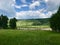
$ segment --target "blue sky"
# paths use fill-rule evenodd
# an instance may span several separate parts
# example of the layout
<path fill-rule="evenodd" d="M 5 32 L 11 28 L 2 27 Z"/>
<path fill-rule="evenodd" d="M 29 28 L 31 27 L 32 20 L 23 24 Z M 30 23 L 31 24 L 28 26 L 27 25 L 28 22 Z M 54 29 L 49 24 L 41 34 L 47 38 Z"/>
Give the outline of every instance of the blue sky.
<path fill-rule="evenodd" d="M 60 4 L 60 0 L 0 0 L 0 14 L 2 14 L 6 15 L 10 18 L 16 17 L 18 19 L 30 19 L 35 18 L 33 19 L 38 18 L 47 18 L 51 17 L 52 14 L 56 13 L 57 10 Z"/>

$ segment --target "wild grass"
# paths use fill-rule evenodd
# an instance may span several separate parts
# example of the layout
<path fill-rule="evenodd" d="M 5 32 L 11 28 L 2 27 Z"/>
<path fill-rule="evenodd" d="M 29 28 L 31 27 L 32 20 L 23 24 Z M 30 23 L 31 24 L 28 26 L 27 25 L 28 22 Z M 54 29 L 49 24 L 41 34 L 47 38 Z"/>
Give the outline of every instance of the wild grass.
<path fill-rule="evenodd" d="M 5 29 L 1 29 L 0 32 L 0 45 L 60 45 L 60 33 L 48 31 L 36 30 L 19 30 L 7 29 L 3 30 Z"/>

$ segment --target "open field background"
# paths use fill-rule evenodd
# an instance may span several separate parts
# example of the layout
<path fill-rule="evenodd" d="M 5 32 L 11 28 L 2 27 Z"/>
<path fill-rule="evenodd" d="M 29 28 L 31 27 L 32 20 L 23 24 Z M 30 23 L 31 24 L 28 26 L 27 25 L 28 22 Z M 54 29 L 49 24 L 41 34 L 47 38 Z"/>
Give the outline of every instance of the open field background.
<path fill-rule="evenodd" d="M 18 20 L 16 24 L 17 24 L 17 28 L 21 28 L 18 30 L 18 29 L 0 29 L 0 45 L 60 45 L 60 33 L 57 33 L 57 32 L 52 32 L 52 31 L 50 31 L 49 29 L 46 28 L 51 28 L 49 27 L 49 22 L 44 19 L 44 22 L 43 21 L 41 22 L 40 20 Z M 39 22 L 39 23 L 38 23 Z M 43 23 L 42 22 L 43 22 Z M 21 30 L 22 29 L 22 30 Z"/>
<path fill-rule="evenodd" d="M 0 45 L 60 45 L 60 33 L 53 32 L 49 31 L 35 30 L 15 30 L 9 29 L 11 30 L 7 29 L 8 30 L 4 29 L 6 30 L 1 29 L 0 32 Z"/>
<path fill-rule="evenodd" d="M 27 27 L 32 26 L 30 27 L 37 26 L 41 26 L 42 25 L 47 27 L 48 25 L 49 27 L 49 19 L 48 18 L 46 19 L 24 19 L 26 20 L 22 19 L 17 21 L 17 26 L 24 27 L 24 26 Z"/>
<path fill-rule="evenodd" d="M 17 24 L 17 28 L 22 30 L 26 29 L 29 30 L 34 29 L 34 30 L 37 29 L 41 30 L 45 29 L 46 30 L 50 30 L 49 21 L 49 19 L 27 19 L 25 20 L 18 20 L 16 24 Z M 28 29 L 28 28 L 29 28 L 30 29 Z"/>

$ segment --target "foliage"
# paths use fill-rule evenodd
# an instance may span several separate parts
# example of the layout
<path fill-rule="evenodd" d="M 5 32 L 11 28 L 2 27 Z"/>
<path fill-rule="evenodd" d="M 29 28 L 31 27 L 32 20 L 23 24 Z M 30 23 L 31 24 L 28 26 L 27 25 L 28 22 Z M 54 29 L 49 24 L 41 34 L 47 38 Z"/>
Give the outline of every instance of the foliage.
<path fill-rule="evenodd" d="M 16 23 L 17 19 L 16 18 L 12 18 L 12 20 L 11 18 L 9 24 L 10 28 L 15 29 L 16 27 Z"/>
<path fill-rule="evenodd" d="M 16 28 L 16 21 L 18 20 L 16 18 L 14 18 L 10 20 L 10 24 L 9 24 L 9 22 L 8 22 L 9 20 L 7 16 L 4 16 L 3 14 L 0 16 L 0 29 L 6 29 L 9 28 L 9 25 L 10 25 L 11 28 L 13 28 L 13 29 Z M 9 24 L 9 25 L 8 24 Z"/>
<path fill-rule="evenodd" d="M 8 24 L 8 17 L 6 16 L 1 15 L 0 18 L 0 28 L 4 28 L 4 29 L 8 27 L 7 22 Z"/>
<path fill-rule="evenodd" d="M 53 15 L 50 19 L 50 27 L 51 27 L 53 31 L 58 31 L 59 33 L 60 29 L 60 6 L 57 12 L 58 13 L 53 14 Z"/>

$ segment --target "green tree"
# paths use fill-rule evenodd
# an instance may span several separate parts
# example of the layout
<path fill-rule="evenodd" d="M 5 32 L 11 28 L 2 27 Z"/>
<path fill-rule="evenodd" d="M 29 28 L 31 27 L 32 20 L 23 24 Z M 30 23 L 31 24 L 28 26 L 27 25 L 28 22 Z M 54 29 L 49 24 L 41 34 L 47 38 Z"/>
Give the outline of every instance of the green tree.
<path fill-rule="evenodd" d="M 50 19 L 50 26 L 54 32 L 55 31 L 60 32 L 60 6 L 57 12 L 58 13 L 53 14 L 51 18 Z"/>
<path fill-rule="evenodd" d="M 0 17 L 0 28 L 4 28 L 4 29 L 8 27 L 8 24 L 7 26 L 8 22 L 8 17 L 7 16 L 3 16 L 3 13 Z"/>
<path fill-rule="evenodd" d="M 2 28 L 2 20 L 0 15 L 0 28 Z"/>
<path fill-rule="evenodd" d="M 11 29 L 15 29 L 16 27 L 16 23 L 17 19 L 15 18 L 11 18 L 13 19 L 10 19 L 9 25 Z"/>

